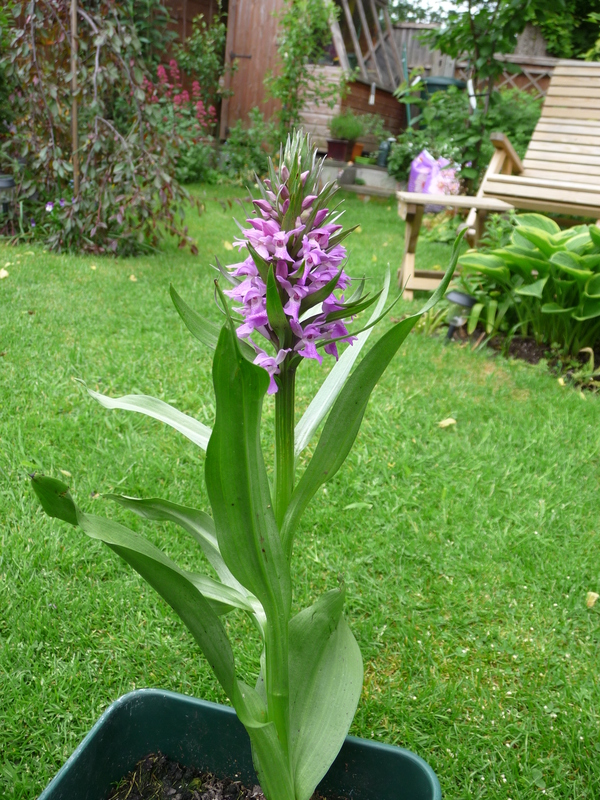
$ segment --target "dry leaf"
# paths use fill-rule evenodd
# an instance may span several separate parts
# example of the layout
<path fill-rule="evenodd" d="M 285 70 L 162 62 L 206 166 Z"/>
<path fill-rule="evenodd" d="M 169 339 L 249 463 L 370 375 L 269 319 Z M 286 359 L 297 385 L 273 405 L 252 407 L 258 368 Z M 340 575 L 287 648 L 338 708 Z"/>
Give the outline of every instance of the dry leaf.
<path fill-rule="evenodd" d="M 557 381 L 559 385 L 564 387 L 565 386 L 565 382 L 563 377 L 559 377 L 557 380 Z"/>
<path fill-rule="evenodd" d="M 387 247 L 389 243 L 386 241 L 384 242 L 383 242 L 382 246 L 385 247 Z"/>
<path fill-rule="evenodd" d="M 377 255 L 375 254 L 372 255 L 372 260 L 373 262 L 377 262 Z"/>
<path fill-rule="evenodd" d="M 456 425 L 456 421 L 454 418 L 450 417 L 439 422 L 438 425 L 441 428 L 445 428 L 454 425 Z"/>
<path fill-rule="evenodd" d="M 232 251 L 233 249 L 233 245 L 228 241 L 223 241 L 223 243 L 222 243 L 225 250 Z"/>
<path fill-rule="evenodd" d="M 33 251 L 28 251 L 23 254 L 23 255 L 27 256 L 31 255 L 35 255 L 35 252 Z"/>
<path fill-rule="evenodd" d="M 137 280 L 138 280 L 134 274 L 132 274 L 131 276 L 130 274 L 129 280 L 133 282 L 137 282 Z"/>
<path fill-rule="evenodd" d="M 355 230 L 354 232 L 359 234 L 362 233 L 362 227 L 359 225 Z"/>
<path fill-rule="evenodd" d="M 8 261 L 6 263 L 5 261 L 4 267 L 8 267 L 12 265 L 12 262 Z"/>
<path fill-rule="evenodd" d="M 60 469 L 60 472 L 67 477 L 72 477 L 72 475 L 69 471 L 62 469 Z"/>
<path fill-rule="evenodd" d="M 586 596 L 586 604 L 587 608 L 592 608 L 600 596 L 597 592 L 589 591 Z"/>
<path fill-rule="evenodd" d="M 90 269 L 95 270 L 97 269 L 96 265 L 90 265 Z"/>
<path fill-rule="evenodd" d="M 8 271 L 6 269 L 2 268 L 1 270 L 0 268 L 0 279 L 3 279 L 8 277 L 9 275 Z"/>

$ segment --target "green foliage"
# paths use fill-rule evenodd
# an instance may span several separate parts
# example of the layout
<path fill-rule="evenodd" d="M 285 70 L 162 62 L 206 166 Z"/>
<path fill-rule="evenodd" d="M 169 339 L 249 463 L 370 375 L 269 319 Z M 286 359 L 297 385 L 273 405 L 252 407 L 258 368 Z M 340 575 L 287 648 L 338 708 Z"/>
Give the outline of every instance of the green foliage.
<path fill-rule="evenodd" d="M 277 114 L 279 126 L 279 137 L 282 142 L 289 132 L 300 125 L 302 109 L 310 102 L 322 103 L 332 108 L 344 87 L 330 84 L 311 69 L 311 65 L 318 64 L 331 40 L 330 17 L 339 15 L 339 9 L 332 0 L 287 0 L 280 19 L 279 28 L 278 49 L 279 63 L 274 73 L 267 75 L 265 84 L 270 95 L 281 103 L 281 107 Z"/>
<path fill-rule="evenodd" d="M 360 138 L 364 131 L 364 126 L 362 120 L 351 111 L 351 108 L 346 111 L 333 117 L 329 123 L 329 129 L 332 139 L 338 139 L 342 140 L 355 141 Z"/>
<path fill-rule="evenodd" d="M 14 118 L 14 102 L 11 98 L 17 89 L 17 84 L 13 76 L 9 76 L 8 71 L 7 57 L 12 38 L 12 33 L 15 23 L 13 13 L 15 6 L 15 0 L 8 0 L 0 9 L 0 142 L 7 136 L 9 128 Z"/>
<path fill-rule="evenodd" d="M 190 198 L 174 178 L 176 157 L 183 140 L 175 130 L 165 134 L 159 129 L 162 119 L 161 104 L 148 101 L 144 63 L 141 59 L 142 44 L 110 0 L 100 0 L 95 13 L 79 10 L 77 96 L 79 111 L 79 193 L 74 197 L 73 182 L 71 111 L 71 57 L 69 37 L 70 2 L 59 0 L 51 5 L 30 2 L 25 13 L 19 18 L 11 48 L 1 61 L 10 78 L 19 84 L 19 92 L 14 94 L 14 134 L 3 143 L 0 152 L 0 166 L 15 173 L 20 211 L 5 223 L 5 232 L 29 239 L 40 239 L 52 250 L 85 250 L 97 253 L 131 254 L 156 248 L 167 233 L 176 236 L 182 246 L 188 243 L 195 249 L 182 223 L 183 205 Z"/>
<path fill-rule="evenodd" d="M 594 43 L 584 55 L 585 59 L 591 61 L 596 61 L 600 59 L 600 13 L 591 13 L 589 16 L 589 20 L 596 25 L 597 38 L 595 39 Z"/>
<path fill-rule="evenodd" d="M 446 91 L 433 93 L 422 99 L 417 86 L 412 94 L 402 93 L 402 101 L 420 107 L 419 129 L 409 128 L 398 136 L 396 143 L 392 147 L 387 170 L 399 180 L 407 180 L 411 160 L 423 149 L 427 149 L 435 158 L 442 156 L 461 165 L 461 178 L 470 180 L 475 188 L 493 153 L 493 146 L 489 140 L 491 132 L 499 131 L 506 134 L 520 156 L 524 154 L 540 114 L 542 101 L 529 93 L 516 89 L 497 91 L 492 94 L 487 114 L 481 109 L 470 115 L 468 96 L 465 91 L 452 86 Z"/>
<path fill-rule="evenodd" d="M 265 121 L 262 112 L 256 107 L 249 112 L 247 126 L 240 119 L 230 128 L 227 140 L 223 145 L 221 151 L 220 173 L 229 179 L 243 183 L 254 180 L 255 175 L 264 176 L 268 168 L 268 155 L 265 148 L 276 140 L 275 127 L 272 123 Z"/>
<path fill-rule="evenodd" d="M 130 25 L 134 29 L 140 44 L 140 58 L 146 66 L 153 71 L 162 61 L 171 44 L 177 40 L 177 32 L 173 29 L 175 20 L 171 16 L 169 8 L 163 0 L 126 0 L 119 3 L 119 12 L 125 23 Z M 96 6 L 101 9 L 102 3 L 95 0 L 90 4 L 82 4 L 88 10 Z"/>
<path fill-rule="evenodd" d="M 597 16 L 600 11 L 600 0 L 570 0 L 567 4 L 557 8 L 553 6 L 545 10 L 544 15 L 539 15 L 535 20 L 541 31 L 547 43 L 547 49 L 550 55 L 561 58 L 594 60 L 598 55 L 594 56 L 594 43 L 598 37 L 598 21 Z"/>
<path fill-rule="evenodd" d="M 192 32 L 183 44 L 178 44 L 175 49 L 175 55 L 179 64 L 188 75 L 198 80 L 201 88 L 203 102 L 207 108 L 212 105 L 216 107 L 222 97 L 226 96 L 221 87 L 221 82 L 227 72 L 232 70 L 228 63 L 225 52 L 227 30 L 226 17 L 220 13 L 214 16 L 209 27 L 202 14 L 195 17 L 192 24 Z"/>
<path fill-rule="evenodd" d="M 464 273 L 476 275 L 479 280 L 484 276 L 480 289 L 487 294 L 488 308 L 493 306 L 504 311 L 508 325 L 526 335 L 530 332 L 538 343 L 559 346 L 564 354 L 577 354 L 581 348 L 593 346 L 600 336 L 600 234 L 595 226 L 580 225 L 562 232 L 554 221 L 541 215 L 528 213 L 516 216 L 510 244 L 487 253 L 474 251 L 463 255 L 459 261 Z"/>

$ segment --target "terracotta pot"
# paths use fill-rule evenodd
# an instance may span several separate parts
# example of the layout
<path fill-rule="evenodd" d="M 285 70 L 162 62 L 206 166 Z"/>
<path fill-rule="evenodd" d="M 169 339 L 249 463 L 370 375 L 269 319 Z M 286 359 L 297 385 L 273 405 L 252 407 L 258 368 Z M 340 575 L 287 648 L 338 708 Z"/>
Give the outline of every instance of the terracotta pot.
<path fill-rule="evenodd" d="M 355 160 L 357 157 L 361 157 L 364 148 L 363 144 L 359 142 L 355 142 L 353 145 L 351 155 L 351 160 Z"/>
<path fill-rule="evenodd" d="M 126 775 L 144 756 L 157 751 L 188 766 L 210 771 L 219 777 L 235 777 L 250 787 L 258 782 L 253 768 L 249 737 L 231 708 L 162 690 L 144 689 L 127 694 L 118 700 L 107 710 L 37 800 L 105 800 L 113 784 Z M 441 800 L 441 790 L 434 772 L 425 761 L 408 750 L 347 736 L 341 751 L 317 790 L 320 794 L 329 793 L 336 797 L 343 795 L 354 800 Z"/>

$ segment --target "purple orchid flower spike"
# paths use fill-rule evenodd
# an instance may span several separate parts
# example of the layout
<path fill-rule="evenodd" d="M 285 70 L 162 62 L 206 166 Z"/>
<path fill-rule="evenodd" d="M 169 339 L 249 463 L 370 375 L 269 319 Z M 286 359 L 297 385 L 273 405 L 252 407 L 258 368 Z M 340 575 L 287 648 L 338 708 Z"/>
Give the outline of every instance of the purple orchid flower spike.
<path fill-rule="evenodd" d="M 328 207 L 333 193 L 331 185 L 320 188 L 321 163 L 317 163 L 307 140 L 296 137 L 286 145 L 278 176 L 273 168 L 270 178 L 262 183 L 262 198 L 253 200 L 255 212 L 247 221 L 248 226 L 234 243 L 240 250 L 241 261 L 228 267 L 232 275 L 244 279 L 235 287 L 224 292 L 238 304 L 233 309 L 244 319 L 237 329 L 237 336 L 248 341 L 257 352 L 255 363 L 267 370 L 270 377 L 269 393 L 276 393 L 281 385 L 282 373 L 294 370 L 303 359 L 317 359 L 321 364 L 324 352 L 338 359 L 337 345 L 331 339 L 352 343 L 354 337 L 350 336 L 339 312 L 343 309 L 343 298 L 336 298 L 335 291 L 345 291 L 351 280 L 342 267 L 348 253 L 341 243 L 342 227 Z M 256 332 L 264 336 L 275 350 L 272 356 L 250 339 Z M 268 301 L 268 275 L 272 270 L 277 294 Z M 275 307 L 280 307 L 283 317 L 277 320 L 268 318 Z M 303 318 L 304 312 L 312 308 L 316 311 Z M 335 320 L 327 319 L 335 313 Z"/>

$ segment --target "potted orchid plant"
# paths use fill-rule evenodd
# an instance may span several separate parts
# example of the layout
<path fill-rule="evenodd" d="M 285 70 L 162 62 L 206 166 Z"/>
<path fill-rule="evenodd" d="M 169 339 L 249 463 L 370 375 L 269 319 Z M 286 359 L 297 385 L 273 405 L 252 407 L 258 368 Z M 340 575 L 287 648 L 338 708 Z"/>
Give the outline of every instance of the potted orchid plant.
<path fill-rule="evenodd" d="M 336 188 L 330 185 L 320 188 L 321 167 L 307 137 L 295 133 L 281 153 L 279 173 L 270 165 L 270 178 L 258 184 L 261 196 L 238 244 L 241 261 L 228 267 L 219 266 L 216 295 L 224 319 L 218 327 L 194 311 L 171 289 L 172 300 L 191 333 L 214 352 L 213 371 L 216 412 L 213 430 L 155 398 L 130 395 L 116 399 L 89 392 L 105 406 L 141 412 L 170 424 L 206 451 L 205 476 L 212 515 L 162 500 L 109 495 L 111 499 L 142 518 L 175 522 L 189 532 L 215 572 L 212 576 L 186 571 L 141 535 L 116 522 L 86 513 L 76 505 L 63 481 L 35 474 L 32 485 L 46 513 L 79 528 L 92 539 L 101 540 L 136 570 L 178 614 L 202 650 L 248 734 L 254 767 L 267 800 L 309 800 L 342 747 L 359 700 L 364 675 L 360 650 L 343 612 L 345 588 L 337 585 L 299 613 L 292 613 L 292 558 L 299 521 L 318 488 L 335 475 L 354 444 L 372 389 L 417 321 L 444 293 L 458 256 L 457 246 L 444 281 L 420 312 L 393 325 L 353 370 L 354 365 L 374 325 L 384 316 L 389 274 L 382 290 L 371 296 L 363 296 L 364 279 L 351 294 L 344 239 L 347 235 L 330 203 Z M 233 648 L 222 618 L 235 608 L 250 616 L 262 638 L 263 647 L 255 686 L 242 681 L 237 672 Z M 321 361 L 329 355 L 337 362 L 300 420 L 296 425 L 295 378 L 306 359 Z M 261 446 L 262 408 L 266 395 L 275 395 L 275 447 L 272 483 Z M 320 437 L 301 477 L 296 477 L 298 458 L 325 420 Z M 373 305 L 371 319 L 350 333 L 348 322 Z M 348 345 L 340 357 L 339 343 Z"/>

